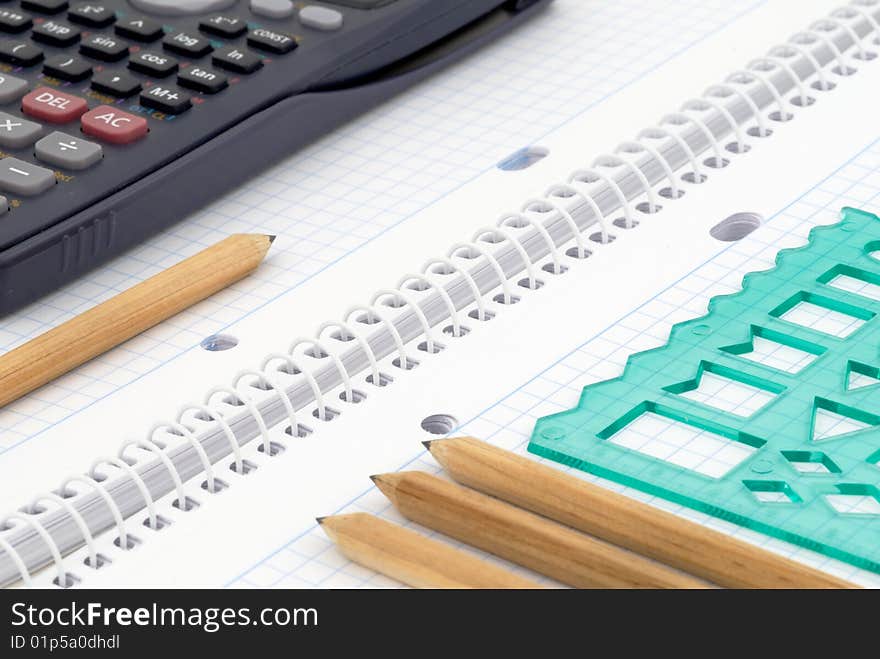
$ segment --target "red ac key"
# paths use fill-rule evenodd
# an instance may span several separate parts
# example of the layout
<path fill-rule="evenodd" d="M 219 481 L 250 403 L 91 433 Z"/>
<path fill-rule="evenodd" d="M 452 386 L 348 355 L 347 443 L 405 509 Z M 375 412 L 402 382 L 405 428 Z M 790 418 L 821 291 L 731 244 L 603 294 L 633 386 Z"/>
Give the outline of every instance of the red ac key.
<path fill-rule="evenodd" d="M 57 123 L 66 123 L 75 120 L 88 109 L 87 102 L 82 98 L 68 94 L 46 87 L 40 87 L 22 98 L 22 109 L 26 114 L 48 122 Z"/>
<path fill-rule="evenodd" d="M 146 135 L 148 128 L 147 121 L 143 118 L 103 104 L 82 115 L 81 119 L 82 131 L 86 134 L 114 144 L 124 144 L 136 141 Z"/>

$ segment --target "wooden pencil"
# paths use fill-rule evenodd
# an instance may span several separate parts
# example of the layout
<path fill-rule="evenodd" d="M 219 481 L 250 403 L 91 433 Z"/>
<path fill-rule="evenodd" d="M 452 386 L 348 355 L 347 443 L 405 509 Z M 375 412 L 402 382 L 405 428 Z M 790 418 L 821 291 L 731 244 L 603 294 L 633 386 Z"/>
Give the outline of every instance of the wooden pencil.
<path fill-rule="evenodd" d="M 327 535 L 350 560 L 398 581 L 417 588 L 531 589 L 541 587 L 534 582 L 467 553 L 366 513 L 356 513 L 318 518 L 318 522 Z"/>
<path fill-rule="evenodd" d="M 275 236 L 244 234 L 235 234 L 54 328 L 0 357 L 0 406 L 6 405 L 215 293 L 246 276 L 260 264 Z"/>
<path fill-rule="evenodd" d="M 633 553 L 475 491 L 422 472 L 401 472 L 371 477 L 378 487 L 404 516 L 422 525 L 569 585 L 581 588 L 596 587 L 619 588 L 704 588 L 708 586 L 705 582 Z"/>
<path fill-rule="evenodd" d="M 720 585 L 739 588 L 854 588 L 853 584 L 648 505 L 470 437 L 425 442 L 430 452 L 457 482 L 615 544 L 624 547 Z"/>

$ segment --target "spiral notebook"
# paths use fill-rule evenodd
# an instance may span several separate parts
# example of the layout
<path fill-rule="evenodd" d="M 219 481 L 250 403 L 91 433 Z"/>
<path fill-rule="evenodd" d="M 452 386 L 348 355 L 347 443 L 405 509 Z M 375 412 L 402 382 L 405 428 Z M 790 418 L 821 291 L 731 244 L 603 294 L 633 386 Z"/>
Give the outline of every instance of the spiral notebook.
<path fill-rule="evenodd" d="M 736 289 L 745 272 L 770 267 L 777 250 L 802 243 L 814 225 L 833 222 L 844 204 L 871 210 L 880 189 L 880 132 L 869 100 L 880 79 L 880 1 L 860 0 L 841 9 L 829 2 L 696 3 L 588 3 L 557 1 L 545 17 L 469 62 L 402 98 L 418 112 L 437 106 L 445 85 L 472 84 L 531 46 L 547 71 L 559 75 L 501 84 L 484 97 L 493 109 L 461 108 L 476 125 L 509 128 L 513 133 L 481 143 L 478 128 L 465 140 L 478 156 L 446 147 L 428 122 L 414 127 L 443 158 L 435 174 L 417 170 L 377 196 L 366 190 L 340 197 L 340 184 L 313 178 L 315 222 L 339 212 L 383 218 L 368 230 L 341 223 L 316 230 L 328 252 L 290 238 L 289 249 L 316 253 L 310 269 L 268 265 L 265 275 L 175 323 L 174 337 L 148 337 L 65 381 L 58 400 L 34 398 L 3 419 L 15 432 L 0 457 L 0 496 L 11 513 L 0 532 L 0 583 L 60 587 L 143 585 L 326 586 L 395 585 L 342 559 L 316 529 L 313 517 L 356 508 L 395 518 L 367 480 L 368 474 L 416 465 L 436 471 L 419 442 L 437 434 L 465 432 L 523 451 L 536 419 L 573 406 L 584 385 L 618 375 L 628 354 L 664 344 L 672 323 L 701 314 L 709 297 Z M 380 111 L 276 171 L 261 190 L 242 191 L 151 246 L 170 258 L 186 250 L 181 239 L 250 227 L 269 230 L 284 218 L 295 170 L 334 157 L 350 172 L 388 157 L 379 135 L 388 127 Z M 651 502 L 867 585 L 880 585 L 875 575 L 661 502 Z M 589 60 L 607 80 L 601 97 L 564 72 Z M 537 163 L 518 172 L 486 167 L 527 146 Z M 239 344 L 226 352 L 199 350 L 199 339 L 221 328 Z M 18 337 L 53 319 L 44 306 L 16 318 Z M 727 232 L 724 220 L 741 212 L 756 218 L 748 235 Z M 77 289 L 83 303 L 107 293 L 98 279 Z M 345 153 L 342 138 L 373 136 L 360 154 Z M 538 128 L 526 129 L 509 120 L 531 109 Z M 584 52 L 583 35 L 602 34 L 603 48 Z M 419 201 L 393 206 L 419 190 Z M 84 394 L 59 406 L 82 386 Z"/>

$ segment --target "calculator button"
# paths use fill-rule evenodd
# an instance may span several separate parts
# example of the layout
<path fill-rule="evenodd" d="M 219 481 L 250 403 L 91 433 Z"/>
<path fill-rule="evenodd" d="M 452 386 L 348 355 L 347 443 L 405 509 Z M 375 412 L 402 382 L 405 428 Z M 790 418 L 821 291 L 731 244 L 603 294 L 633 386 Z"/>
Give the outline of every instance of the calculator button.
<path fill-rule="evenodd" d="M 286 18 L 292 15 L 294 10 L 294 4 L 289 0 L 250 0 L 250 8 L 252 12 L 258 15 L 270 18 L 281 19 Z"/>
<path fill-rule="evenodd" d="M 75 120 L 88 109 L 86 101 L 79 97 L 45 87 L 41 87 L 26 95 L 22 100 L 22 110 L 29 115 L 53 123 L 64 123 Z"/>
<path fill-rule="evenodd" d="M 42 23 L 38 23 L 33 27 L 32 34 L 32 38 L 36 41 L 59 47 L 64 47 L 69 46 L 77 42 L 80 37 L 80 31 L 76 28 L 68 24 L 61 21 L 48 20 Z"/>
<path fill-rule="evenodd" d="M 158 53 L 147 51 L 141 51 L 130 57 L 128 66 L 133 70 L 155 77 L 165 77 L 175 72 L 178 68 L 178 61 L 171 57 Z"/>
<path fill-rule="evenodd" d="M 28 87 L 28 81 L 2 73 L 0 73 L 0 103 L 4 104 L 18 100 L 24 94 Z"/>
<path fill-rule="evenodd" d="M 104 61 L 112 62 L 122 59 L 128 55 L 128 45 L 116 37 L 98 34 L 85 39 L 80 46 L 80 53 L 87 56 Z"/>
<path fill-rule="evenodd" d="M 91 27 L 100 28 L 105 27 L 113 23 L 116 19 L 115 12 L 109 7 L 100 3 L 87 3 L 74 6 L 68 13 L 68 19 L 72 22 Z"/>
<path fill-rule="evenodd" d="M 22 0 L 21 4 L 23 9 L 34 11 L 47 14 L 55 14 L 67 9 L 68 5 L 67 0 Z"/>
<path fill-rule="evenodd" d="M 254 72 L 262 67 L 263 63 L 260 57 L 244 48 L 238 47 L 227 47 L 216 52 L 212 59 L 213 63 L 218 67 L 238 73 L 249 74 Z"/>
<path fill-rule="evenodd" d="M 226 76 L 218 72 L 198 66 L 191 66 L 181 70 L 178 76 L 178 83 L 182 86 L 198 91 L 213 94 L 222 90 L 229 85 Z"/>
<path fill-rule="evenodd" d="M 343 25 L 343 16 L 340 11 L 314 5 L 308 5 L 300 10 L 299 15 L 299 19 L 303 26 L 324 31 L 332 31 L 340 29 Z"/>
<path fill-rule="evenodd" d="M 256 28 L 249 32 L 247 40 L 249 45 L 256 48 L 279 54 L 287 53 L 299 46 L 293 36 L 284 33 L 263 28 Z"/>
<path fill-rule="evenodd" d="M 17 116 L 2 112 L 0 112 L 0 146 L 8 148 L 20 148 L 25 147 L 33 143 L 41 132 L 43 127 L 40 124 L 23 119 Z"/>
<path fill-rule="evenodd" d="M 116 33 L 121 36 L 143 42 L 151 42 L 161 37 L 164 33 L 161 25 L 145 18 L 136 18 L 118 22 L 115 28 Z"/>
<path fill-rule="evenodd" d="M 42 60 L 44 56 L 43 51 L 31 44 L 26 42 L 0 42 L 0 60 L 18 66 L 26 67 L 35 65 Z"/>
<path fill-rule="evenodd" d="M 92 67 L 87 61 L 80 57 L 62 54 L 47 58 L 43 68 L 44 73 L 62 80 L 73 82 L 77 82 L 88 78 L 92 72 Z"/>
<path fill-rule="evenodd" d="M 133 142 L 145 136 L 148 131 L 148 125 L 146 119 L 120 110 L 111 106 L 103 105 L 94 108 L 81 117 L 81 125 L 83 133 L 114 144 L 125 144 Z"/>
<path fill-rule="evenodd" d="M 213 49 L 208 40 L 200 37 L 180 32 L 173 35 L 169 35 L 164 38 L 163 44 L 166 49 L 185 56 L 197 58 L 210 53 Z"/>
<path fill-rule="evenodd" d="M 38 159 L 48 164 L 69 169 L 78 170 L 86 169 L 100 161 L 103 156 L 102 147 L 96 143 L 84 140 L 61 132 L 55 131 L 38 141 L 35 145 L 35 154 Z"/>
<path fill-rule="evenodd" d="M 169 85 L 155 85 L 143 91 L 140 95 L 140 103 L 146 107 L 156 109 L 171 114 L 179 114 L 188 110 L 191 106 L 191 97 L 177 87 Z"/>
<path fill-rule="evenodd" d="M 235 3 L 235 0 L 128 0 L 132 5 L 144 12 L 170 16 L 192 15 L 220 11 L 226 9 Z"/>
<path fill-rule="evenodd" d="M 234 38 L 243 34 L 247 29 L 247 24 L 242 18 L 220 15 L 216 15 L 203 20 L 199 23 L 199 27 L 202 31 L 219 36 L 227 38 Z"/>
<path fill-rule="evenodd" d="M 22 32 L 30 28 L 32 24 L 32 19 L 28 16 L 18 11 L 7 9 L 0 9 L 0 31 L 11 33 L 17 33 Z"/>
<path fill-rule="evenodd" d="M 5 158 L 0 161 L 0 190 L 7 192 L 24 196 L 33 196 L 50 189 L 57 181 L 52 171 L 15 158 Z"/>
<path fill-rule="evenodd" d="M 140 91 L 141 85 L 137 79 L 123 71 L 109 71 L 105 70 L 97 73 L 93 76 L 91 85 L 93 89 L 120 98 L 126 98 Z"/>

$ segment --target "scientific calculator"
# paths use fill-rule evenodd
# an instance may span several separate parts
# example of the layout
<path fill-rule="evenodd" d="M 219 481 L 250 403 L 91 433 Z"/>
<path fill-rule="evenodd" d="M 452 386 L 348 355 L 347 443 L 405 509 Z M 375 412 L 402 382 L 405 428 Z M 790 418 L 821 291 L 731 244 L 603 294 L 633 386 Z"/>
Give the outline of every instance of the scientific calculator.
<path fill-rule="evenodd" d="M 514 27 L 550 0 L 341 0 L 317 2 L 282 0 L 0 0 L 0 314 L 5 314 L 70 281 L 222 195 L 292 151 Z"/>

